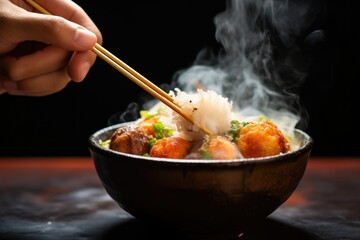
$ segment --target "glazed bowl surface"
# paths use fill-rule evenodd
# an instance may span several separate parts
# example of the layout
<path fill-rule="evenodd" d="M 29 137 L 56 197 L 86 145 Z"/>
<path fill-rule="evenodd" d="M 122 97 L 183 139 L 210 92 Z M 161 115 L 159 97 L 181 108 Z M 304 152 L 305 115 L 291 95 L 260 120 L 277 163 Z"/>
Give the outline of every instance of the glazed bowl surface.
<path fill-rule="evenodd" d="M 218 232 L 237 231 L 266 218 L 287 200 L 294 191 L 303 177 L 313 144 L 312 138 L 303 131 L 296 129 L 295 134 L 300 143 L 299 149 L 288 153 L 270 157 L 228 160 L 195 160 L 154 158 L 123 153 L 111 150 L 100 145 L 101 141 L 107 140 L 116 129 L 132 122 L 110 126 L 99 130 L 89 137 L 89 147 L 96 171 L 106 191 L 121 208 L 135 217 L 151 224 L 192 232 Z"/>

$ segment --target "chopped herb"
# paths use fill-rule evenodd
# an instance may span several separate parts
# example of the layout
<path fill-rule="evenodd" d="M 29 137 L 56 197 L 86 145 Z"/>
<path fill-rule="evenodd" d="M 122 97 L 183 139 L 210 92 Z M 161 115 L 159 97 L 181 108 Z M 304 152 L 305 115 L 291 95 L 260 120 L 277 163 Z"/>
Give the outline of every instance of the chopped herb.
<path fill-rule="evenodd" d="M 148 119 L 157 115 L 158 115 L 158 113 L 154 113 L 146 110 L 141 110 L 140 112 L 140 116 L 145 119 Z"/>
<path fill-rule="evenodd" d="M 105 141 L 101 141 L 100 139 L 99 144 L 99 145 L 103 147 L 109 147 L 110 143 L 110 139 L 109 139 Z"/>
<path fill-rule="evenodd" d="M 161 106 L 157 108 L 155 112 L 153 111 L 145 110 L 141 110 L 140 112 L 140 116 L 145 119 L 149 119 L 150 118 L 161 114 L 161 113 L 165 108 L 162 106 Z"/>
<path fill-rule="evenodd" d="M 204 141 L 202 145 L 199 150 L 200 152 L 201 157 L 202 159 L 206 159 L 208 160 L 212 159 L 212 156 L 207 150 L 210 140 L 210 136 L 208 135 L 207 134 L 204 138 Z"/>
<path fill-rule="evenodd" d="M 240 131 L 241 128 L 249 124 L 249 122 L 240 122 L 237 120 L 232 120 L 231 123 L 231 125 L 229 129 L 225 135 L 231 140 L 231 141 L 236 143 L 238 140 L 238 135 Z"/>
<path fill-rule="evenodd" d="M 201 158 L 207 160 L 211 160 L 212 158 L 211 154 L 207 151 L 201 151 Z"/>
<path fill-rule="evenodd" d="M 269 121 L 269 118 L 263 115 L 261 115 L 260 117 L 259 115 L 259 119 L 260 123 L 262 121 Z"/>
<path fill-rule="evenodd" d="M 157 139 L 161 139 L 163 138 L 172 136 L 174 130 L 170 128 L 165 126 L 162 122 L 156 122 L 158 123 L 154 123 L 153 126 L 156 140 Z"/>
<path fill-rule="evenodd" d="M 152 138 L 149 140 L 150 148 L 152 148 L 152 147 L 158 139 L 154 138 Z"/>

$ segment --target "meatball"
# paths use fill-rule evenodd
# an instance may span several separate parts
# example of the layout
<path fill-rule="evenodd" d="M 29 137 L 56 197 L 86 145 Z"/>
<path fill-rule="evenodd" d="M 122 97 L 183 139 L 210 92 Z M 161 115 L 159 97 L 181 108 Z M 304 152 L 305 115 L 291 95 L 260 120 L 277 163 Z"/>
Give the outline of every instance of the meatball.
<path fill-rule="evenodd" d="M 150 148 L 149 140 L 150 138 L 148 134 L 143 130 L 134 125 L 128 125 L 119 128 L 111 135 L 110 141 L 109 148 L 116 151 L 133 154 L 138 155 L 143 155 L 149 152 Z"/>
<path fill-rule="evenodd" d="M 195 144 L 191 150 L 188 158 L 193 159 L 209 159 L 226 160 L 230 160 L 240 158 L 241 154 L 236 144 L 226 137 L 221 135 L 210 135 L 212 136 L 207 136 L 202 140 Z"/>
<path fill-rule="evenodd" d="M 160 115 L 157 115 L 150 118 L 144 119 L 143 119 L 137 123 L 138 127 L 142 130 L 143 130 L 149 135 L 154 137 L 155 135 L 153 124 L 158 122 L 160 118 Z"/>
<path fill-rule="evenodd" d="M 269 121 L 265 121 L 257 123 L 253 122 L 241 127 L 237 137 L 238 137 L 237 145 L 240 150 L 241 154 L 246 158 L 252 158 L 269 156 L 276 155 L 290 151 L 290 143 L 285 137 L 277 126 L 273 123 Z"/>
<path fill-rule="evenodd" d="M 180 137 L 176 136 L 173 136 L 169 137 L 163 138 L 155 142 L 150 151 L 149 155 L 152 157 L 172 158 L 173 159 L 184 159 L 188 153 L 192 145 L 192 143 Z"/>

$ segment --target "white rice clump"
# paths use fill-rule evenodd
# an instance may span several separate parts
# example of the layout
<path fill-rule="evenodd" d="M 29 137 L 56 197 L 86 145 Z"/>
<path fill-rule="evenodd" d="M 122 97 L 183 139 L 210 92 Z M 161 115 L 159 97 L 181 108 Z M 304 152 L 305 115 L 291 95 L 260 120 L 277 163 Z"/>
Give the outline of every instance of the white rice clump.
<path fill-rule="evenodd" d="M 177 88 L 175 88 L 176 93 L 170 90 L 170 95 L 173 97 L 175 102 L 181 107 L 182 111 L 187 113 L 192 117 L 195 124 L 193 124 L 183 117 L 174 111 L 172 112 L 173 120 L 177 126 L 177 130 L 180 136 L 188 140 L 197 140 L 202 138 L 205 134 L 198 126 L 201 126 L 209 130 L 214 134 L 224 134 L 230 127 L 233 115 L 232 111 L 233 103 L 215 92 L 211 90 L 207 90 L 197 89 L 197 93 L 186 93 Z"/>

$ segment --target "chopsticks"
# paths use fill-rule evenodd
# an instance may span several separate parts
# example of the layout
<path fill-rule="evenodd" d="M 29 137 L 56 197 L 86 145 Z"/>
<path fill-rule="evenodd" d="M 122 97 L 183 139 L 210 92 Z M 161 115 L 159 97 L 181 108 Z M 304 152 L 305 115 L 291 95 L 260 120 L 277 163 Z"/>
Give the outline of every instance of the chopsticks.
<path fill-rule="evenodd" d="M 195 123 L 192 116 L 182 111 L 181 107 L 177 105 L 172 97 L 150 81 L 129 66 L 107 50 L 99 44 L 97 42 L 92 49 L 94 53 L 125 76 L 131 80 L 150 94 L 159 100 L 196 126 L 205 133 L 210 135 L 213 133 L 203 126 Z M 41 13 L 51 15 L 51 13 L 45 9 L 33 0 L 23 0 L 25 1 Z"/>

